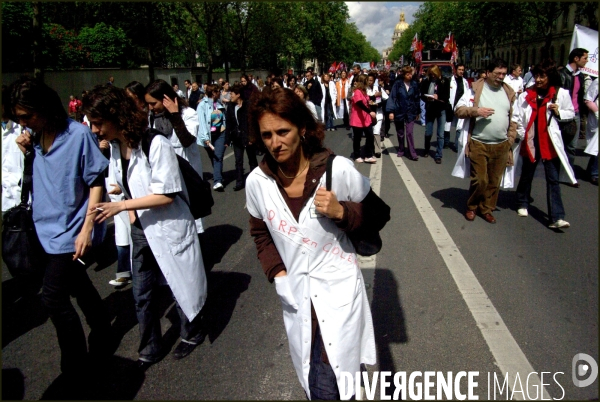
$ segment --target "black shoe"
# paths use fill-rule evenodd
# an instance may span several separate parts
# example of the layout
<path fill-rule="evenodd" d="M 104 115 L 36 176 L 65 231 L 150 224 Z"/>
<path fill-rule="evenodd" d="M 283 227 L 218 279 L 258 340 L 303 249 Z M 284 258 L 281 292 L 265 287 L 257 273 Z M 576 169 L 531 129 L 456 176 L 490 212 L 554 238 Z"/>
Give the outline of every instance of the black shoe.
<path fill-rule="evenodd" d="M 435 158 L 435 163 L 437 164 L 441 164 L 442 162 L 441 158 Z"/>
<path fill-rule="evenodd" d="M 595 178 L 591 178 L 590 181 L 591 184 L 598 186 L 598 179 L 597 177 Z"/>
<path fill-rule="evenodd" d="M 445 145 L 444 144 L 443 149 L 447 149 L 451 146 L 448 145 Z"/>
<path fill-rule="evenodd" d="M 243 189 L 244 189 L 245 185 L 243 184 L 239 185 L 236 185 L 233 190 L 235 191 L 239 191 Z"/>
<path fill-rule="evenodd" d="M 374 154 L 376 158 L 381 158 L 381 153 L 376 153 Z"/>
<path fill-rule="evenodd" d="M 173 357 L 175 360 L 179 360 L 184 358 L 190 354 L 198 345 L 196 344 L 192 344 L 187 342 L 181 341 L 179 344 L 172 353 Z"/>
<path fill-rule="evenodd" d="M 429 155 L 429 151 L 425 151 L 423 154 L 424 159 L 425 158 L 427 158 L 431 155 Z"/>

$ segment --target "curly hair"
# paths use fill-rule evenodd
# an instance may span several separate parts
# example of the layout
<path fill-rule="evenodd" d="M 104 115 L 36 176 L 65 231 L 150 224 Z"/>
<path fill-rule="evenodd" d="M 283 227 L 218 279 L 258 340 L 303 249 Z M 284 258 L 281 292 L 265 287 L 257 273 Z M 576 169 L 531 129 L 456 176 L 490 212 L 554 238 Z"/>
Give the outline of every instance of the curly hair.
<path fill-rule="evenodd" d="M 273 114 L 289 122 L 297 127 L 299 132 L 305 129 L 304 139 L 302 142 L 302 148 L 306 157 L 309 158 L 316 153 L 323 150 L 323 142 L 325 135 L 323 126 L 317 122 L 303 100 L 291 90 L 284 88 L 276 88 L 271 90 L 258 93 L 250 105 L 248 113 L 249 127 L 249 136 L 252 143 L 256 144 L 259 149 L 266 150 L 260 131 L 259 121 L 264 114 L 269 113 Z M 266 155 L 270 158 L 273 158 L 267 151 Z"/>
<path fill-rule="evenodd" d="M 146 113 L 137 106 L 134 99 L 126 93 L 124 89 L 118 88 L 112 85 L 97 85 L 83 98 L 82 105 L 83 112 L 87 115 L 89 119 L 99 119 L 112 122 L 121 132 L 127 143 L 130 148 L 136 148 L 139 144 L 145 131 L 148 127 L 148 118 Z"/>
<path fill-rule="evenodd" d="M 22 77 L 11 84 L 10 91 L 10 113 L 14 115 L 16 106 L 29 110 L 35 111 L 46 119 L 46 128 L 50 130 L 61 132 L 67 128 L 68 123 L 67 119 L 68 115 L 57 92 L 41 81 L 30 77 Z"/>

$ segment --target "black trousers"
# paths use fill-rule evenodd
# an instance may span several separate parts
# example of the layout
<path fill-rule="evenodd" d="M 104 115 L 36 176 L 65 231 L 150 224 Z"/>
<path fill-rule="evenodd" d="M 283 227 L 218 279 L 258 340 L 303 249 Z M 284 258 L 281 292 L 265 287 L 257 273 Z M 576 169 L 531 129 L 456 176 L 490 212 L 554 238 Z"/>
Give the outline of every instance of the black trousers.
<path fill-rule="evenodd" d="M 75 298 L 84 315 L 91 330 L 88 339 L 90 355 L 101 355 L 109 350 L 111 339 L 111 324 L 108 314 L 96 289 L 87 275 L 86 268 L 77 261 L 72 261 L 73 253 L 48 255 L 42 290 L 42 300 L 55 327 L 61 352 L 61 372 L 76 374 L 85 368 L 88 350 L 84 331 L 78 314 L 71 302 L 71 295 Z"/>
<path fill-rule="evenodd" d="M 240 143 L 233 141 L 233 147 L 235 160 L 236 174 L 236 185 L 240 186 L 244 184 L 243 176 L 244 176 L 243 160 L 244 156 L 244 149 L 247 155 L 251 171 L 258 166 L 256 154 L 256 147 L 253 145 L 249 145 L 245 147 Z"/>

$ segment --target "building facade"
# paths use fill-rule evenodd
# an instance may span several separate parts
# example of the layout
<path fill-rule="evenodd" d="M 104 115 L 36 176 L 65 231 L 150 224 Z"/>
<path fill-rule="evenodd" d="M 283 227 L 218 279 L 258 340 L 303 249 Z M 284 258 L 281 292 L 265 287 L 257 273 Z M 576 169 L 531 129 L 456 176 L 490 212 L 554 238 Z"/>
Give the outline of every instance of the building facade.
<path fill-rule="evenodd" d="M 485 46 L 480 46 L 473 48 L 473 54 L 463 58 L 468 66 L 475 69 L 482 69 L 486 67 L 488 61 L 494 57 L 499 57 L 507 61 L 509 65 L 513 63 L 520 63 L 523 69 L 523 74 L 528 71 L 528 65 L 539 63 L 542 59 L 542 49 L 545 44 L 545 38 L 543 34 L 538 37 L 531 38 L 524 41 L 520 46 L 510 41 L 498 44 L 493 54 L 485 54 Z M 552 59 L 556 61 L 558 65 L 565 65 L 567 64 L 571 41 L 575 24 L 575 17 L 577 5 L 573 4 L 569 9 L 568 15 L 562 14 L 555 23 L 553 29 L 551 46 L 549 50 L 549 54 Z M 584 19 L 579 25 L 589 26 L 588 21 Z M 593 52 L 594 49 L 587 49 Z"/>

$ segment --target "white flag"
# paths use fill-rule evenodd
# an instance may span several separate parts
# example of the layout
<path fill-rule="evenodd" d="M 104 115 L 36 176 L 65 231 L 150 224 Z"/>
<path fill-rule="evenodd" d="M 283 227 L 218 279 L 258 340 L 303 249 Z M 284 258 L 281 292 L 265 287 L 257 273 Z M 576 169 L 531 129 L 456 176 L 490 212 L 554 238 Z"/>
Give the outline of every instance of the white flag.
<path fill-rule="evenodd" d="M 579 25 L 575 25 L 571 43 L 571 50 L 578 48 L 583 48 L 589 51 L 588 57 L 588 61 L 585 67 L 579 69 L 583 72 L 591 76 L 598 77 L 598 59 L 599 55 L 598 46 L 598 31 Z"/>

